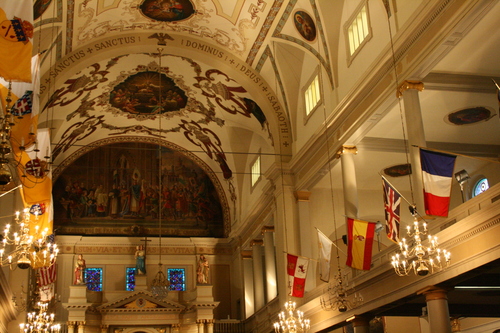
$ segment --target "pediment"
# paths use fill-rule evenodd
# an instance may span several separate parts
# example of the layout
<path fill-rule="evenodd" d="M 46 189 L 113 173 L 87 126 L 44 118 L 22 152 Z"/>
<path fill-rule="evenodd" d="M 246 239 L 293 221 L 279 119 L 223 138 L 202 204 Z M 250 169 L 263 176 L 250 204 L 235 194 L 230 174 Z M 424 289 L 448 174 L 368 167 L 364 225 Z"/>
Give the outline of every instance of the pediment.
<path fill-rule="evenodd" d="M 183 305 L 174 301 L 168 300 L 157 300 L 150 291 L 136 291 L 118 298 L 113 301 L 100 305 L 97 309 L 101 312 L 176 312 L 180 312 L 187 308 Z"/>

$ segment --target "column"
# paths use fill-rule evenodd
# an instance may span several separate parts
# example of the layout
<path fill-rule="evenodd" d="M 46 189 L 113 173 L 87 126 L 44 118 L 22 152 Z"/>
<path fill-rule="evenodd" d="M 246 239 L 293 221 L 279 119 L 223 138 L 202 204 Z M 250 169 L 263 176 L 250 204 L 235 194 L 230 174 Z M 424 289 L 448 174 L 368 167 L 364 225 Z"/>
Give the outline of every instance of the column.
<path fill-rule="evenodd" d="M 434 286 L 430 286 L 416 293 L 425 295 L 427 306 L 427 310 L 430 333 L 452 333 L 449 313 L 448 307 L 447 296 L 446 290 Z"/>
<path fill-rule="evenodd" d="M 110 326 L 106 325 L 101 325 L 101 333 L 107 333 L 108 331 L 108 327 Z"/>
<path fill-rule="evenodd" d="M 252 248 L 253 266 L 254 293 L 255 309 L 256 312 L 263 307 L 265 303 L 264 290 L 264 281 L 262 255 L 262 248 L 263 240 L 259 239 L 255 239 L 250 242 Z"/>
<path fill-rule="evenodd" d="M 78 333 L 84 333 L 85 329 L 85 321 L 81 321 L 83 322 L 77 322 L 78 328 Z"/>
<path fill-rule="evenodd" d="M 75 328 L 75 322 L 67 322 L 67 324 L 68 332 L 66 333 L 76 333 L 74 332 Z"/>
<path fill-rule="evenodd" d="M 310 220 L 309 207 L 309 199 L 311 192 L 305 190 L 295 191 L 295 196 L 297 200 L 298 214 L 300 233 L 300 255 L 310 258 L 318 258 L 318 247 L 317 236 Z M 316 278 L 314 273 L 309 275 L 306 280 L 305 291 L 310 291 L 316 287 Z M 316 272 L 317 262 L 311 260 L 309 263 L 308 272 Z"/>
<path fill-rule="evenodd" d="M 178 332 L 176 333 L 180 332 L 180 324 L 173 324 L 172 327 L 172 332 L 175 332 L 173 333 Z"/>
<path fill-rule="evenodd" d="M 423 123 L 421 110 L 418 93 L 423 90 L 424 86 L 422 82 L 408 81 L 404 81 L 400 86 L 398 90 L 398 97 L 402 96 L 404 104 L 404 109 L 406 121 L 406 133 L 410 158 L 411 168 L 412 172 L 410 176 L 412 181 L 414 200 L 417 207 L 417 211 L 422 215 L 425 215 L 425 211 L 423 193 L 423 186 L 419 148 L 414 146 L 426 147 L 426 143 Z"/>
<path fill-rule="evenodd" d="M 207 322 L 207 333 L 214 333 L 214 319 L 209 319 L 205 322 Z"/>
<path fill-rule="evenodd" d="M 296 254 L 300 253 L 299 236 L 300 231 L 299 228 L 297 214 L 297 203 L 294 194 L 294 185 L 293 174 L 289 168 L 285 165 L 276 166 L 265 176 L 272 181 L 274 186 L 274 193 L 276 205 L 276 209 L 274 221 L 275 231 L 276 259 L 279 303 L 283 304 L 288 300 L 290 292 L 288 285 L 287 266 L 286 253 Z"/>
<path fill-rule="evenodd" d="M 198 333 L 204 333 L 204 320 L 197 320 L 196 323 L 197 323 Z"/>
<path fill-rule="evenodd" d="M 343 186 L 344 204 L 344 211 L 346 216 L 352 218 L 358 218 L 358 201 L 357 186 L 355 166 L 354 157 L 357 154 L 357 150 L 356 146 L 350 146 L 344 145 L 340 153 Z"/>
<path fill-rule="evenodd" d="M 254 292 L 253 273 L 253 268 L 252 251 L 242 251 L 241 255 L 243 263 L 243 273 L 244 295 L 244 305 L 243 303 L 245 319 L 251 317 L 255 312 Z"/>
<path fill-rule="evenodd" d="M 261 231 L 264 237 L 264 248 L 265 270 L 266 285 L 267 297 L 266 301 L 269 302 L 274 299 L 277 295 L 277 287 L 276 264 L 276 259 L 274 241 L 274 226 L 264 226 Z"/>
<path fill-rule="evenodd" d="M 353 324 L 354 333 L 369 333 L 369 320 L 363 317 L 358 316 L 354 316 L 354 318 L 347 319 Z"/>

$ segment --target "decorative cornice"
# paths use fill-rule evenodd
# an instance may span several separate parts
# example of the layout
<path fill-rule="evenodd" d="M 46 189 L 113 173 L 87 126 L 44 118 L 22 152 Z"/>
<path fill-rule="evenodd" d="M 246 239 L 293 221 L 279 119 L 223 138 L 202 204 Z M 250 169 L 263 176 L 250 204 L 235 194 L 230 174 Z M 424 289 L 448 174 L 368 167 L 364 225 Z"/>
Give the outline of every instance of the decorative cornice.
<path fill-rule="evenodd" d="M 256 245 L 262 246 L 264 242 L 263 241 L 262 239 L 254 239 L 250 241 L 250 245 L 252 248 L 255 244 Z"/>
<path fill-rule="evenodd" d="M 275 231 L 275 230 L 274 226 L 263 226 L 261 230 L 261 234 L 263 235 L 267 232 L 271 232 L 271 233 Z"/>

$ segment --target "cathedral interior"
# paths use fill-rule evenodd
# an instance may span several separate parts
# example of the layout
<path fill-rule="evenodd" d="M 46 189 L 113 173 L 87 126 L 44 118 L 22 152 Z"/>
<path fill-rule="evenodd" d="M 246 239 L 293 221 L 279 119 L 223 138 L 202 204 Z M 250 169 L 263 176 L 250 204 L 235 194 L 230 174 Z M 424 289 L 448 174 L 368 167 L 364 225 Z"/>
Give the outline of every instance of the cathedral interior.
<path fill-rule="evenodd" d="M 2 130 L 16 131 L 27 118 L 35 125 L 21 141 L 2 133 L 0 205 L 0 227 L 15 223 L 16 213 L 35 204 L 49 222 L 50 234 L 58 249 L 50 283 L 43 285 L 41 267 L 32 260 L 8 262 L 7 253 L 16 251 L 15 245 L 3 245 L 0 275 L 0 333 L 29 332 L 18 327 L 46 306 L 60 332 L 77 333 L 261 333 L 266 332 L 405 333 L 491 333 L 500 330 L 500 28 L 500 0 L 32 0 L 34 33 L 30 44 L 39 64 L 32 116 L 2 117 Z M 400 265 L 394 254 L 405 249 L 389 236 L 387 191 L 386 183 L 401 196 L 397 212 L 401 238 L 408 237 L 409 248 L 421 243 L 419 234 L 439 237 L 439 247 L 451 253 L 449 260 L 422 261 L 425 270 Z M 439 215 L 427 213 L 421 150 L 454 157 L 446 212 Z M 348 219 L 364 221 L 373 228 L 366 270 L 349 264 L 353 242 Z M 30 155 L 46 173 L 30 184 L 16 152 Z M 307 327 L 278 327 L 285 302 L 293 302 L 301 314 L 293 315 Z M 43 187 L 52 194 L 48 205 L 28 203 L 26 192 Z M 306 265 L 296 265 L 304 273 L 300 295 L 295 293 L 298 273 L 290 273 L 290 255 Z M 10 110 L 6 87 L 1 90 L 3 114 Z M 3 9 L 10 0 L 0 1 L 1 21 L 13 19 Z M 324 259 L 321 235 L 327 239 L 332 249 Z M 0 54 L 8 52 L 13 42 L 2 40 Z M 13 179 L 4 182 L 6 172 Z"/>

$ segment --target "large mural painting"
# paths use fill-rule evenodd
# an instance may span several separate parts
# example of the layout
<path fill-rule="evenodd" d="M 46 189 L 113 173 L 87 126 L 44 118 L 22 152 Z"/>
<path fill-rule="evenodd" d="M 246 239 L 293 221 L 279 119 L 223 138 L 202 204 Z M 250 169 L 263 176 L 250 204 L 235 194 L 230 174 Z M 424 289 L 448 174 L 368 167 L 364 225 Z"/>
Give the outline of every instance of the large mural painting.
<path fill-rule="evenodd" d="M 54 212 L 54 223 L 57 234 L 156 236 L 160 233 L 160 221 L 162 236 L 189 237 L 224 237 L 224 219 L 219 196 L 211 179 L 201 167 L 183 154 L 168 148 L 141 142 L 112 143 L 93 150 L 81 156 L 63 171 L 54 184 L 53 193 L 55 207 Z"/>

